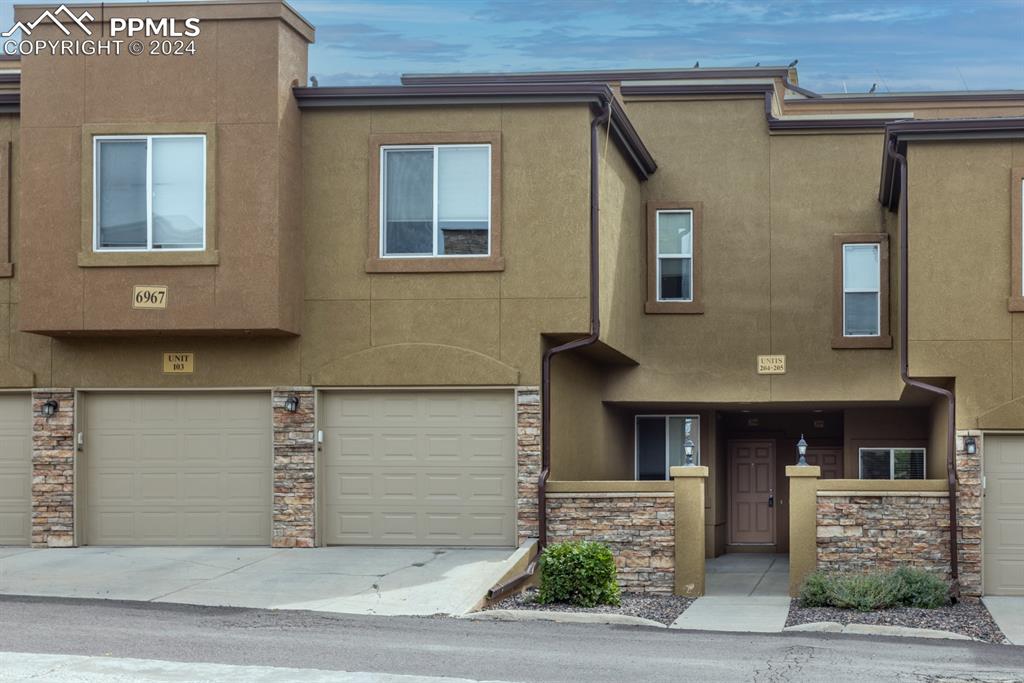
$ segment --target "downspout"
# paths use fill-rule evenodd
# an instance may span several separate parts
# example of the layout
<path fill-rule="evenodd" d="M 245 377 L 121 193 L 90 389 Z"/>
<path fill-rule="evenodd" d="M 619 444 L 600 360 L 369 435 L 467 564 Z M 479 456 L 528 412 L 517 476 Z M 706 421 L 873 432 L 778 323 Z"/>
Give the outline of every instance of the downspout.
<path fill-rule="evenodd" d="M 537 555 L 524 572 L 490 589 L 487 595 L 488 599 L 495 600 L 510 592 L 535 573 L 539 557 L 547 542 L 546 486 L 550 473 L 551 454 L 550 449 L 550 428 L 551 362 L 555 356 L 564 352 L 584 348 L 597 342 L 600 334 L 599 284 L 599 209 L 600 161 L 599 130 L 602 125 L 611 126 L 611 99 L 602 98 L 602 112 L 592 119 L 590 134 L 590 214 L 589 220 L 590 234 L 590 330 L 588 336 L 547 349 L 542 356 L 541 379 L 541 469 L 537 482 L 538 514 L 538 534 Z"/>
<path fill-rule="evenodd" d="M 909 374 L 908 344 L 908 288 L 909 271 L 908 226 L 908 166 L 906 156 L 898 152 L 896 138 L 891 136 L 887 142 L 886 153 L 899 168 L 900 197 L 899 202 L 900 298 L 900 373 L 902 381 L 907 385 L 944 397 L 948 405 L 947 428 L 947 476 L 949 495 L 949 536 L 951 583 L 951 593 L 954 599 L 959 599 L 960 591 L 958 552 L 957 486 L 955 453 L 956 425 L 956 402 L 954 393 L 948 389 L 911 378 Z"/>

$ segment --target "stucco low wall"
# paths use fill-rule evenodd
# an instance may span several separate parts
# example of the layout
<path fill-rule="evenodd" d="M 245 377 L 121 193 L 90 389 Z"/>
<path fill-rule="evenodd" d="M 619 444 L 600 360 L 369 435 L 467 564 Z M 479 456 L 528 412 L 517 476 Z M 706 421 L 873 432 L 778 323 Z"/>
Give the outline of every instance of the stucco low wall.
<path fill-rule="evenodd" d="M 659 491 L 596 491 L 556 492 L 547 494 L 548 537 L 550 543 L 574 540 L 588 540 L 607 544 L 615 555 L 620 586 L 624 591 L 673 593 L 675 574 L 675 502 L 672 490 Z"/>
<path fill-rule="evenodd" d="M 851 496 L 819 491 L 817 499 L 817 568 L 826 571 L 844 571 L 887 570 L 902 566 L 923 568 L 949 577 L 949 504 L 947 493 L 931 491 L 851 492 Z"/>

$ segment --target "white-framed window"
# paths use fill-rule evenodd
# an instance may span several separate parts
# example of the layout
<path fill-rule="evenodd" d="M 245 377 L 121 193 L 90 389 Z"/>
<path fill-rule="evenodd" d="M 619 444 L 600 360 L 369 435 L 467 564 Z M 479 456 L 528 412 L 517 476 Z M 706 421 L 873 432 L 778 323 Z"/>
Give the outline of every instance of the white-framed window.
<path fill-rule="evenodd" d="M 666 302 L 675 301 L 686 302 L 693 301 L 693 210 L 658 210 L 656 218 L 657 270 L 656 276 L 657 286 L 657 300 Z"/>
<path fill-rule="evenodd" d="M 700 464 L 700 448 L 699 415 L 636 415 L 635 420 L 635 480 L 669 480 L 669 467 L 686 465 L 685 449 L 687 442 L 691 442 L 693 449 L 693 464 Z"/>
<path fill-rule="evenodd" d="M 489 256 L 491 252 L 491 144 L 445 144 L 441 145 L 381 145 L 380 212 L 380 254 L 381 258 L 467 257 Z"/>
<path fill-rule="evenodd" d="M 206 247 L 206 135 L 133 135 L 95 136 L 93 142 L 93 247 L 95 251 L 113 252 L 128 251 L 203 251 Z"/>
<path fill-rule="evenodd" d="M 881 302 L 880 243 L 848 243 L 843 245 L 843 336 L 848 337 L 872 337 L 881 335 Z"/>
<path fill-rule="evenodd" d="M 926 448 L 884 447 L 859 448 L 859 479 L 903 480 L 926 479 Z"/>

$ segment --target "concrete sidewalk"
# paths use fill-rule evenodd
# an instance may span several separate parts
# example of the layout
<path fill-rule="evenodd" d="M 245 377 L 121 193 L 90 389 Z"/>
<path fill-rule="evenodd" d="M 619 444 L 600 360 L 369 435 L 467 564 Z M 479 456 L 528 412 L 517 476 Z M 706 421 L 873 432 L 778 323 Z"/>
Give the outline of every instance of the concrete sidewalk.
<path fill-rule="evenodd" d="M 106 548 L 93 546 L 67 549 L 0 548 L 0 594 L 126 600 L 275 609 L 296 609 L 355 614 L 405 615 L 466 614 L 506 572 L 518 551 L 503 549 L 336 547 L 310 549 L 161 547 Z"/>
<path fill-rule="evenodd" d="M 1024 645 L 1024 597 L 1002 596 L 984 596 L 982 601 L 1003 633 L 1012 645 Z"/>
<path fill-rule="evenodd" d="M 788 615 L 790 602 L 788 595 L 788 556 L 784 554 L 752 553 L 737 553 L 723 555 L 706 561 L 705 596 L 699 598 L 672 624 L 670 628 L 738 632 L 782 632 Z"/>

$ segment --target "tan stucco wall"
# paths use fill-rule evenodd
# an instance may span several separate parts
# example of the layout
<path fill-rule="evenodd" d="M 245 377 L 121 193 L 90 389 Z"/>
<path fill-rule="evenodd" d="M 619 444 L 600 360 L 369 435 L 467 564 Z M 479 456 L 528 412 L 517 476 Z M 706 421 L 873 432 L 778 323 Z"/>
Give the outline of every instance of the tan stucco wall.
<path fill-rule="evenodd" d="M 1008 312 L 1007 299 L 1010 292 L 1010 168 L 1024 166 L 1024 141 L 957 141 L 953 142 L 910 142 L 908 149 L 910 343 L 909 358 L 911 375 L 955 379 L 958 427 L 963 429 L 979 427 L 1019 428 L 1024 426 L 1024 351 L 1024 314 Z"/>
<path fill-rule="evenodd" d="M 303 335 L 299 338 L 178 337 L 54 338 L 13 332 L 9 345 L 17 362 L 33 373 L 35 385 L 158 387 L 259 386 L 318 383 L 324 385 L 538 384 L 543 343 L 541 332 L 582 334 L 588 327 L 587 231 L 589 210 L 589 111 L 583 104 L 551 107 L 528 106 L 445 109 L 331 111 L 302 113 L 300 134 L 282 135 L 277 145 L 282 167 L 297 170 L 277 176 L 282 203 L 300 207 L 302 220 L 282 221 L 279 301 L 302 294 Z M 375 132 L 462 131 L 500 131 L 502 136 L 503 244 L 505 271 L 486 273 L 366 274 L 369 136 Z M 196 359 L 193 375 L 163 375 L 162 352 L 192 351 Z M 14 282 L 0 279 L 2 330 L 16 329 Z M 174 275 L 187 269 L 147 269 L 146 281 Z M 249 263 L 244 276 L 256 282 L 266 273 Z M 101 290 L 87 302 L 110 297 Z M 285 106 L 282 117 L 300 116 Z M 220 279 L 205 268 L 198 274 Z M 284 277 L 291 270 L 305 275 Z"/>
<path fill-rule="evenodd" d="M 607 399 L 618 401 L 746 402 L 781 401 L 899 400 L 901 390 L 895 350 L 832 350 L 833 234 L 891 231 L 895 222 L 877 203 L 881 134 L 768 135 L 761 98 L 724 100 L 627 103 L 628 114 L 659 162 L 658 172 L 642 186 L 644 200 L 703 202 L 703 284 L 705 312 L 699 315 L 645 315 L 638 317 L 641 345 L 635 368 L 617 370 L 610 375 Z M 787 374 L 773 377 L 756 375 L 757 354 L 786 354 Z"/>
<path fill-rule="evenodd" d="M 644 311 L 646 230 L 643 191 L 644 187 L 615 144 L 602 135 L 599 140 L 601 164 L 599 169 L 600 181 L 599 241 L 600 245 L 600 301 L 602 331 L 601 340 L 626 356 L 633 357 L 641 352 Z"/>
<path fill-rule="evenodd" d="M 219 5 L 216 18 L 202 19 L 194 55 L 154 56 L 149 54 L 86 56 L 34 54 L 22 59 L 21 106 L 21 187 L 24 221 L 37 229 L 21 233 L 21 285 L 23 296 L 18 329 L 56 333 L 146 333 L 215 332 L 298 333 L 301 329 L 301 294 L 295 283 L 301 276 L 301 242 L 295 239 L 299 223 L 299 114 L 290 87 L 306 82 L 306 39 L 275 16 L 259 16 L 282 5 Z M 208 132 L 208 152 L 215 163 L 208 183 L 207 259 L 216 265 L 80 267 L 78 256 L 95 261 L 91 246 L 91 169 L 82 154 L 93 134 L 156 133 L 161 132 Z M 168 307 L 163 310 L 136 310 L 131 307 L 132 288 L 139 283 L 168 286 Z M 104 262 L 195 261 L 193 254 L 162 252 L 154 254 L 103 254 Z M 37 38 L 63 38 L 54 25 L 40 25 Z M 181 18 L 193 15 L 191 6 L 166 7 L 167 15 Z"/>

